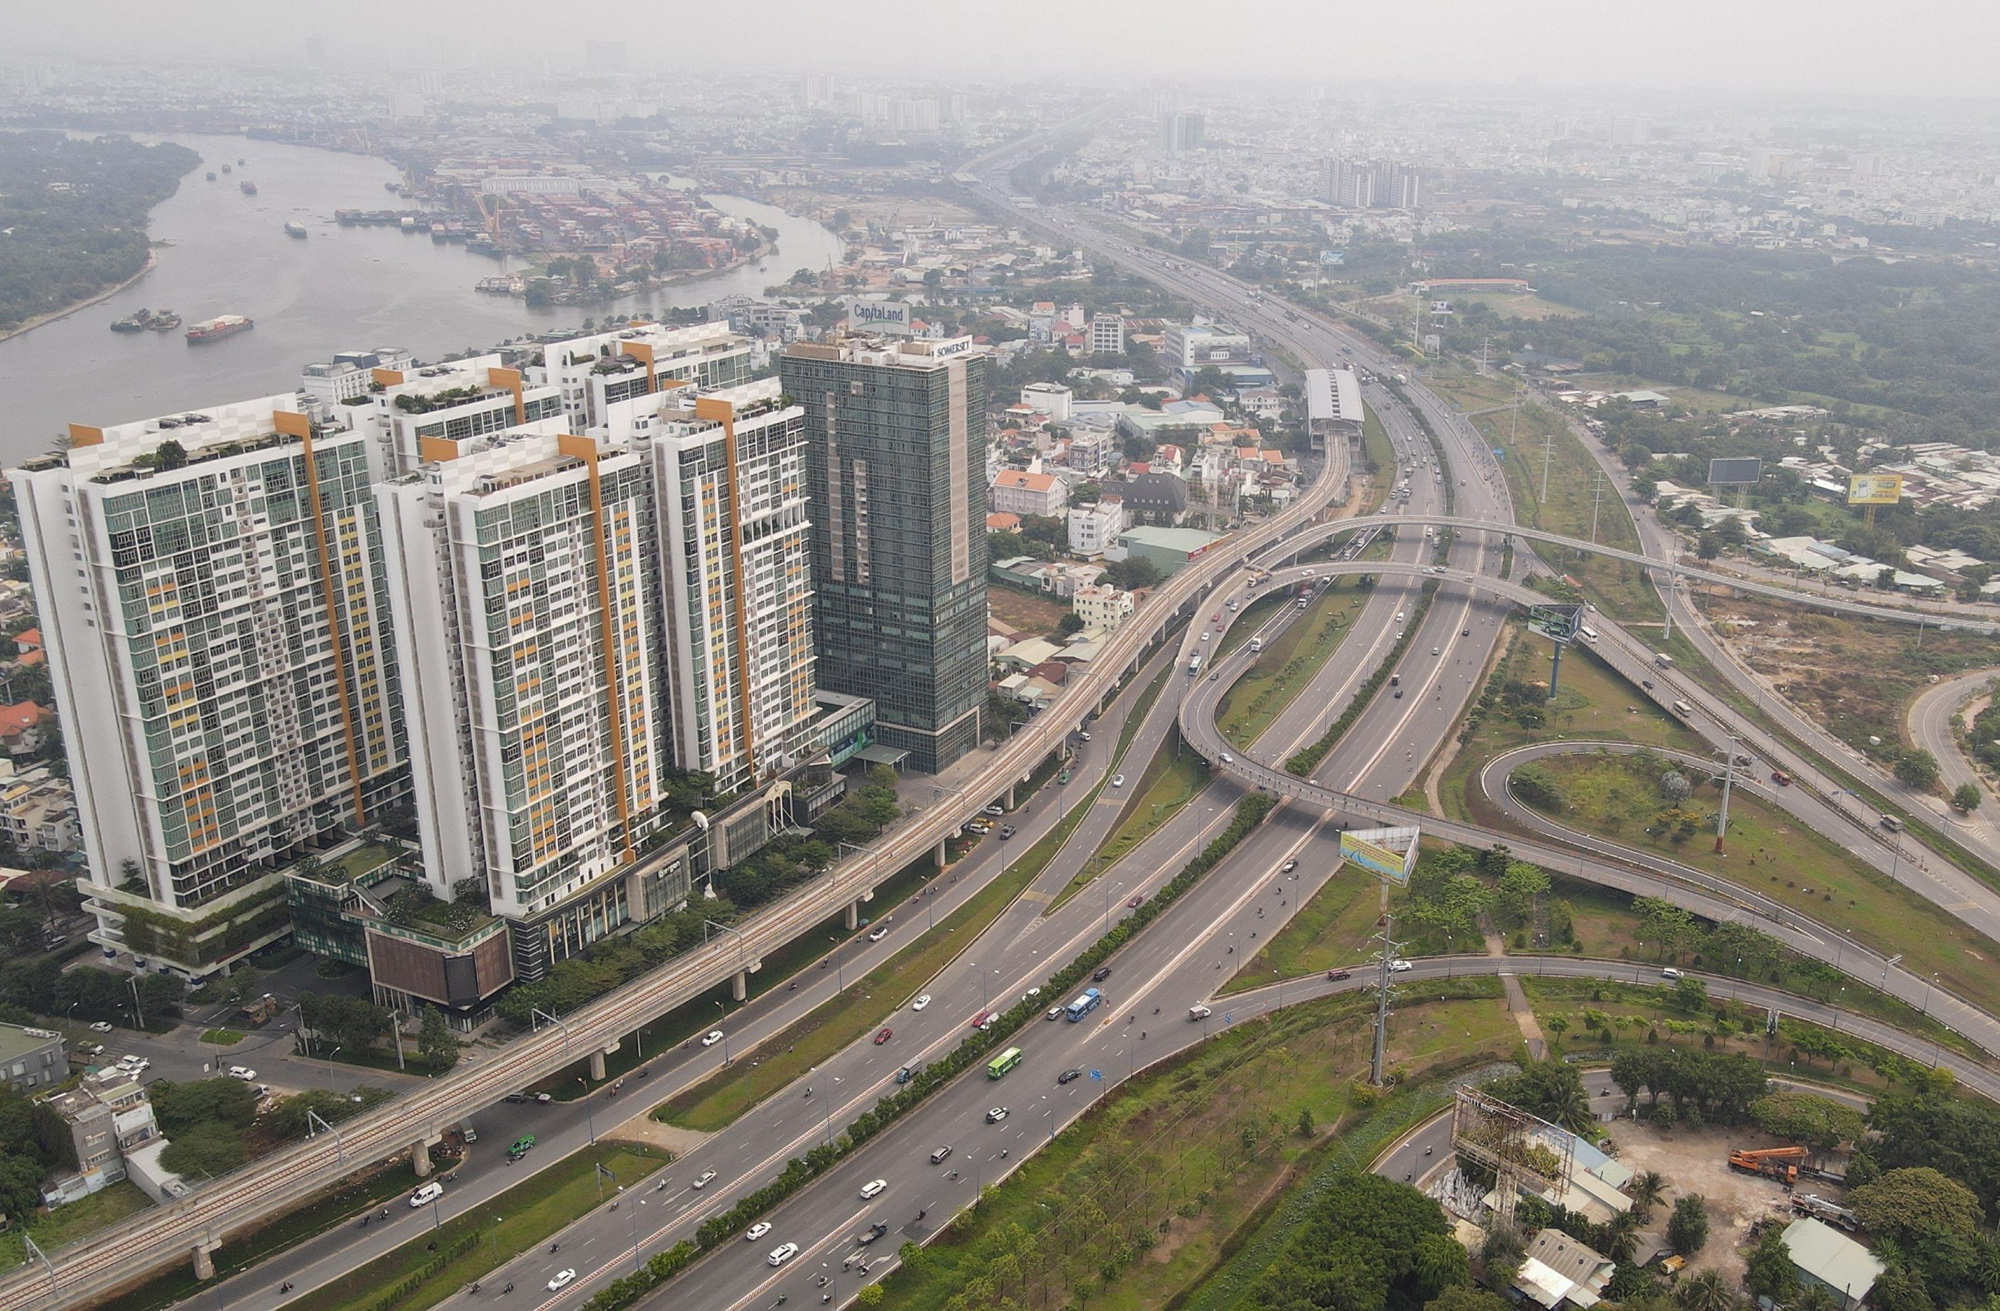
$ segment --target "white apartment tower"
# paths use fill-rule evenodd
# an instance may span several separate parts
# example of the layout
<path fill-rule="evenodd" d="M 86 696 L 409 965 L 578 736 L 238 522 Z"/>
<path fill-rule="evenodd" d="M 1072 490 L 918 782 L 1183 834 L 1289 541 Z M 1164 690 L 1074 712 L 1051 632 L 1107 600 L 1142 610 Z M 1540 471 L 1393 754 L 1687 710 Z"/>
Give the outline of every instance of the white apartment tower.
<path fill-rule="evenodd" d="M 703 391 L 736 385 L 750 379 L 753 344 L 723 321 L 674 328 L 650 322 L 550 344 L 544 348 L 541 366 L 528 370 L 530 382 L 557 388 L 572 432 L 585 433 L 606 423 L 611 405 L 663 391 L 675 384 L 689 384 Z"/>
<path fill-rule="evenodd" d="M 778 380 L 771 379 L 704 394 L 670 393 L 658 411 L 663 422 L 646 446 L 653 472 L 660 528 L 661 582 L 669 615 L 665 656 L 673 691 L 671 710 L 675 763 L 682 768 L 712 773 L 720 791 L 734 791 L 798 764 L 816 714 L 803 409 L 782 404 Z"/>
<path fill-rule="evenodd" d="M 405 756 L 369 439 L 362 433 L 313 424 L 291 393 L 103 429 L 72 424 L 69 450 L 12 472 L 89 863 L 86 891 L 99 943 L 201 973 L 272 940 L 287 927 L 282 913 L 266 927 L 281 870 L 315 843 L 365 825 L 408 792 Z"/>
<path fill-rule="evenodd" d="M 428 875 L 438 883 L 480 878 L 495 915 L 533 915 L 629 860 L 656 823 L 665 747 L 657 731 L 665 692 L 655 665 L 661 619 L 654 579 L 655 527 L 649 475 L 641 456 L 574 435 L 521 432 L 470 441 L 454 452 L 436 446 L 419 475 L 379 487 L 389 584 L 398 631 L 412 635 L 400 652 L 412 751 L 412 780 Z"/>

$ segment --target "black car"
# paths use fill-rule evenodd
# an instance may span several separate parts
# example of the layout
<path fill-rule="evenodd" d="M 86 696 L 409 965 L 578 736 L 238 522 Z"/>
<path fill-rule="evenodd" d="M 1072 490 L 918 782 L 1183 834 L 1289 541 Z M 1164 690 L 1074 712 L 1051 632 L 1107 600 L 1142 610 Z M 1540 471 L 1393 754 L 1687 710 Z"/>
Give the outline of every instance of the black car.
<path fill-rule="evenodd" d="M 877 1221 L 872 1223 L 866 1232 L 858 1236 L 855 1241 L 861 1245 L 868 1245 L 874 1243 L 888 1231 L 888 1226 L 883 1222 Z"/>
<path fill-rule="evenodd" d="M 1111 968 L 1107 965 L 1099 968 L 1091 975 L 1093 982 L 1100 982 L 1107 978 L 1111 972 Z"/>
<path fill-rule="evenodd" d="M 1063 1071 L 1058 1077 L 1058 1085 L 1064 1085 L 1081 1077 L 1083 1072 L 1077 1068 L 1071 1068 Z"/>

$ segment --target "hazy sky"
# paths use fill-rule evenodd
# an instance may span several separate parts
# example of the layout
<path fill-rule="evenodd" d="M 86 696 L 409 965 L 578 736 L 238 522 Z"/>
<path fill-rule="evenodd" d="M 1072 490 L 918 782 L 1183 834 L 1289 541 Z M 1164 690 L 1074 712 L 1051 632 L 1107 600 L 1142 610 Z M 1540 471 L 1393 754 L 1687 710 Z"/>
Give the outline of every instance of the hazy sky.
<path fill-rule="evenodd" d="M 492 57 L 510 49 L 571 60 L 586 36 L 625 36 L 632 67 L 654 46 L 663 66 L 686 68 L 689 55 L 714 50 L 713 70 L 737 64 L 790 71 L 953 73 L 971 79 L 1011 80 L 1044 71 L 1077 82 L 1142 80 L 1148 76 L 1309 79 L 1333 83 L 1624 88 L 1728 88 L 1748 92 L 1988 97 L 1994 94 L 1991 61 L 2000 44 L 2000 0 L 1306 0 L 914 0 L 877 4 L 792 0 L 553 4 L 538 0 L 91 0 L 84 4 L 24 3 L 7 4 L 8 44 L 25 51 L 296 61 L 310 32 L 350 68 L 365 60 L 364 43 L 381 42 L 406 52 L 436 41 Z"/>

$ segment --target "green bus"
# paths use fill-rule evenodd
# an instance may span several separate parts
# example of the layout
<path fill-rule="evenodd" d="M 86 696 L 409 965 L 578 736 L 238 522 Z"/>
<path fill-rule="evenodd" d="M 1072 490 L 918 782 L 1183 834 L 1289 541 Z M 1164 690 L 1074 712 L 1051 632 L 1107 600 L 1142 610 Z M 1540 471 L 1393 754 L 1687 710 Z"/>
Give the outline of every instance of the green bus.
<path fill-rule="evenodd" d="M 1010 1047 L 988 1063 L 987 1071 L 990 1079 L 1000 1079 L 1019 1064 L 1024 1054 L 1019 1047 Z"/>

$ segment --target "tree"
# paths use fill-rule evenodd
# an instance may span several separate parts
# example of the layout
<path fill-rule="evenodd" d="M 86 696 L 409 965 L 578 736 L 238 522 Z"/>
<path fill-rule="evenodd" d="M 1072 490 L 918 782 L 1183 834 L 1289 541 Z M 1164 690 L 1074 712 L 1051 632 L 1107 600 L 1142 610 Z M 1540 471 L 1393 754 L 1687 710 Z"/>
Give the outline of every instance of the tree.
<path fill-rule="evenodd" d="M 1675 1007 L 1689 1013 L 1698 1013 L 1706 1007 L 1708 1000 L 1708 990 L 1704 980 L 1685 975 L 1676 981 L 1673 990 Z"/>
<path fill-rule="evenodd" d="M 187 462 L 186 450 L 183 445 L 173 438 L 167 438 L 159 444 L 155 452 L 159 467 L 163 470 L 174 470 L 184 467 Z"/>
<path fill-rule="evenodd" d="M 1489 1094 L 1579 1133 L 1593 1122 L 1580 1071 L 1574 1066 L 1558 1061 L 1540 1061 L 1532 1064 L 1516 1074 L 1493 1080 L 1484 1088 Z"/>
<path fill-rule="evenodd" d="M 1566 1015 L 1558 1013 L 1551 1016 L 1543 1022 L 1543 1027 L 1553 1034 L 1559 1043 L 1570 1027 L 1570 1021 Z"/>
<path fill-rule="evenodd" d="M 1676 1199 L 1667 1227 L 1668 1238 L 1677 1252 L 1686 1255 L 1691 1255 L 1700 1251 L 1707 1241 L 1709 1225 L 1704 1198 L 1696 1194 L 1689 1194 Z"/>
<path fill-rule="evenodd" d="M 1980 1202 L 1973 1191 L 1931 1167 L 1892 1168 L 1874 1182 L 1852 1190 L 1848 1200 L 1863 1225 L 1871 1233 L 1914 1247 L 1943 1235 L 1969 1241 L 1977 1231 L 1981 1220 Z"/>
<path fill-rule="evenodd" d="M 1685 1281 L 1674 1291 L 1674 1303 L 1683 1311 L 1732 1311 L 1736 1301 L 1719 1271 L 1707 1270 Z"/>
<path fill-rule="evenodd" d="M 1635 1175 L 1628 1189 L 1637 1210 L 1642 1213 L 1642 1220 L 1649 1217 L 1652 1208 L 1663 1199 L 1665 1191 L 1665 1179 L 1659 1172 L 1648 1170 Z"/>
<path fill-rule="evenodd" d="M 27 1156 L 8 1152 L 0 1154 L 0 1212 L 18 1225 L 24 1225 L 37 1216 L 42 1205 L 41 1186 L 46 1167 Z"/>
<path fill-rule="evenodd" d="M 427 1007 L 423 1012 L 418 1040 L 418 1049 L 434 1067 L 441 1070 L 453 1067 L 458 1059 L 461 1044 L 441 1011 Z"/>
<path fill-rule="evenodd" d="M 1843 1103 L 1802 1091 L 1783 1089 L 1760 1098 L 1749 1106 L 1750 1116 L 1757 1125 L 1777 1137 L 1830 1150 L 1842 1143 L 1858 1141 L 1865 1129 L 1862 1111 Z"/>
<path fill-rule="evenodd" d="M 248 1159 L 241 1131 L 233 1126 L 210 1120 L 181 1131 L 161 1153 L 161 1164 L 175 1173 L 192 1178 L 218 1178 L 243 1165 Z"/>
<path fill-rule="evenodd" d="M 168 1138 L 177 1139 L 190 1130 L 210 1121 L 239 1128 L 247 1128 L 256 1117 L 257 1097 L 250 1085 L 240 1080 L 227 1076 L 186 1082 L 159 1080 L 149 1085 L 148 1090 L 161 1131 Z"/>
<path fill-rule="evenodd" d="M 1976 783 L 1966 782 L 1955 789 L 1952 795 L 1951 804 L 1962 813 L 1970 813 L 1978 809 L 1983 799 L 1983 793 Z"/>
<path fill-rule="evenodd" d="M 1767 1230 L 1747 1255 L 1744 1283 L 1753 1298 L 1767 1298 L 1776 1303 L 1787 1303 L 1797 1291 L 1798 1279 L 1780 1229 L 1774 1227 Z"/>
<path fill-rule="evenodd" d="M 1712 532 L 1703 531 L 1697 539 L 1697 552 L 1698 558 L 1704 561 L 1711 561 L 1717 558 L 1721 552 L 1721 543 L 1719 538 Z"/>
<path fill-rule="evenodd" d="M 1469 1285 L 1460 1284 L 1449 1287 L 1424 1306 L 1423 1311 L 1509 1311 L 1511 1304 L 1492 1293 Z"/>
<path fill-rule="evenodd" d="M 1917 749 L 1900 754 L 1894 764 L 1894 775 L 1898 782 L 1911 789 L 1926 790 L 1936 787 L 1939 777 L 1939 766 L 1934 756 L 1927 750 Z"/>

